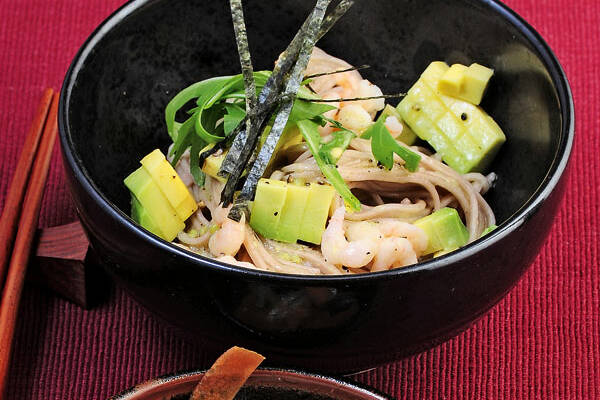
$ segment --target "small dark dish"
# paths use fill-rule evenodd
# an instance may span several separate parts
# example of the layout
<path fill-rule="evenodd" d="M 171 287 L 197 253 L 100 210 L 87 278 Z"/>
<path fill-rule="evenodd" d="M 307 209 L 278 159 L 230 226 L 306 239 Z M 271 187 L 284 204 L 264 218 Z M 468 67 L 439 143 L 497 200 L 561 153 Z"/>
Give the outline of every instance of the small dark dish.
<path fill-rule="evenodd" d="M 334 378 L 301 372 L 275 369 L 258 369 L 251 375 L 235 398 L 242 400 L 261 400 L 266 399 L 289 400 L 391 400 L 388 396 L 380 394 L 358 384 Z M 173 375 L 149 381 L 138 385 L 110 399 L 111 400 L 188 400 L 189 395 L 204 375 L 202 371 L 187 373 Z"/>
<path fill-rule="evenodd" d="M 138 160 L 152 149 L 168 145 L 163 116 L 164 106 L 177 91 L 199 79 L 240 72 L 227 1 L 139 0 L 130 2 L 108 19 L 85 43 L 68 72 L 62 92 L 60 114 L 60 133 L 66 171 L 76 207 L 93 245 L 111 273 L 148 309 L 203 341 L 213 356 L 233 344 L 263 352 L 271 363 L 329 371 L 356 371 L 417 352 L 452 337 L 486 312 L 510 290 L 531 263 L 550 228 L 563 193 L 567 163 L 574 138 L 574 114 L 571 94 L 565 75 L 550 49 L 530 26 L 500 3 L 490 0 L 360 1 L 319 44 L 323 49 L 356 65 L 367 63 L 375 66 L 364 75 L 389 93 L 406 90 L 431 60 L 467 63 L 475 61 L 492 67 L 497 71 L 483 105 L 505 130 L 508 140 L 491 168 L 500 178 L 487 197 L 501 225 L 489 235 L 452 254 L 411 267 L 382 273 L 348 277 L 297 277 L 245 270 L 193 255 L 146 232 L 129 218 L 129 195 L 121 180 L 138 165 Z M 304 18 L 311 2 L 296 0 L 248 2 L 247 17 L 251 48 L 257 69 L 270 67 Z"/>

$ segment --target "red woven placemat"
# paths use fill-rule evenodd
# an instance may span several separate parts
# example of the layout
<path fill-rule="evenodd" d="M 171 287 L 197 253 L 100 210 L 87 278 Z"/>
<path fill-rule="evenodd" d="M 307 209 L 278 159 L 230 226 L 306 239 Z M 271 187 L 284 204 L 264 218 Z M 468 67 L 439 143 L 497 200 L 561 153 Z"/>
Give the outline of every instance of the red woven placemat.
<path fill-rule="evenodd" d="M 532 24 L 550 44 L 565 68 L 573 89 L 577 113 L 577 136 L 572 159 L 572 176 L 564 205 L 556 220 L 550 236 L 532 267 L 511 293 L 487 315 L 460 336 L 429 351 L 358 376 L 357 380 L 371 385 L 400 399 L 503 399 L 507 398 L 600 399 L 600 348 L 599 195 L 600 141 L 598 132 L 600 115 L 600 2 L 593 0 L 510 0 L 508 4 Z M 135 383 L 162 374 L 195 367 L 202 362 L 200 348 L 177 337 L 138 307 L 128 296 L 117 289 L 105 305 L 91 311 L 84 311 L 40 289 L 26 287 L 20 315 L 9 384 L 8 399 L 104 399 Z M 85 38 L 122 0 L 0 0 L 0 203 L 5 197 L 9 180 L 42 89 L 48 85 L 59 88 L 70 61 Z M 40 224 L 46 226 L 69 222 L 75 218 L 66 187 L 57 145 L 45 197 Z"/>

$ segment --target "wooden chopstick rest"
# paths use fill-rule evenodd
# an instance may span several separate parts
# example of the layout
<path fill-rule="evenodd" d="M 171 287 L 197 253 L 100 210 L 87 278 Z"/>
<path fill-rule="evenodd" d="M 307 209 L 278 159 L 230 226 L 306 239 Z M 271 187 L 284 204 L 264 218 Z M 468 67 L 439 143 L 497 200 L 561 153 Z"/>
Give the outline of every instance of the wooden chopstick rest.
<path fill-rule="evenodd" d="M 110 290 L 110 281 L 101 268 L 99 260 L 91 247 L 80 222 L 76 221 L 72 223 L 38 230 L 34 259 L 30 264 L 27 278 L 28 282 L 45 287 L 62 297 L 78 305 L 84 309 L 88 309 L 100 304 Z"/>

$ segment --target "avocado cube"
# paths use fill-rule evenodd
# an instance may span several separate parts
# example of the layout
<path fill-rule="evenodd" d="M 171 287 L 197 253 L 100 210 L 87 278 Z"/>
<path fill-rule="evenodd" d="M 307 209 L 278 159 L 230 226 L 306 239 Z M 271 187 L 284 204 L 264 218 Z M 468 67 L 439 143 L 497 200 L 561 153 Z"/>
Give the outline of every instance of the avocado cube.
<path fill-rule="evenodd" d="M 419 79 L 422 82 L 437 91 L 437 87 L 444 74 L 447 72 L 450 67 L 443 61 L 435 61 L 430 63 L 428 67 L 424 70 Z"/>
<path fill-rule="evenodd" d="M 320 244 L 322 235 L 325 228 L 326 222 L 335 193 L 335 189 L 329 185 L 320 185 L 312 182 L 309 187 L 309 193 L 306 205 L 304 211 L 298 239 L 315 244 Z"/>
<path fill-rule="evenodd" d="M 501 129 L 489 115 L 479 107 L 468 102 L 454 97 L 445 95 L 438 91 L 438 85 L 451 68 L 442 62 L 432 62 L 426 69 L 421 76 L 398 106 L 398 110 L 406 123 L 410 126 L 417 136 L 426 141 L 442 156 L 443 161 L 459 173 L 466 173 L 474 171 L 482 172 L 487 168 L 506 139 Z M 478 78 L 484 74 L 477 72 Z"/>
<path fill-rule="evenodd" d="M 422 229 L 427 235 L 429 239 L 428 248 L 424 251 L 423 255 L 444 251 L 448 252 L 463 246 L 468 243 L 469 235 L 467 229 L 461 220 L 456 209 L 448 207 L 445 207 L 433 213 L 414 222 L 414 225 Z"/>
<path fill-rule="evenodd" d="M 459 98 L 463 92 L 465 84 L 465 74 L 468 68 L 461 64 L 454 64 L 446 71 L 440 80 L 437 87 L 439 91 L 447 95 Z"/>
<path fill-rule="evenodd" d="M 471 66 L 467 67 L 461 64 L 454 64 L 446 71 L 439 81 L 437 88 L 442 94 L 469 102 L 475 105 L 479 105 L 494 71 L 491 69 L 474 62 Z"/>
<path fill-rule="evenodd" d="M 178 214 L 180 220 L 184 221 L 197 210 L 197 205 L 193 197 L 174 169 L 166 159 L 160 150 L 156 149 L 142 159 L 141 163 L 143 167 L 148 173 L 172 206 Z"/>
<path fill-rule="evenodd" d="M 445 103 L 456 118 L 465 129 L 465 133 L 474 145 L 470 150 L 477 155 L 463 166 L 464 170 L 456 169 L 460 172 L 483 172 L 489 165 L 506 139 L 505 135 L 499 126 L 483 109 L 468 102 L 442 95 L 440 99 Z"/>
<path fill-rule="evenodd" d="M 131 195 L 131 215 L 133 219 L 146 229 L 158 236 L 163 237 L 164 235 L 162 231 L 158 225 L 154 221 L 151 216 L 143 207 L 139 202 L 135 196 Z"/>
<path fill-rule="evenodd" d="M 214 178 L 223 183 L 225 183 L 226 179 L 218 175 L 218 173 L 225 158 L 228 153 L 225 151 L 218 155 L 211 155 L 207 157 L 203 165 L 202 170 L 204 173 Z M 200 152 L 204 151 L 208 149 L 207 147 Z"/>
<path fill-rule="evenodd" d="M 286 200 L 283 207 L 277 231 L 277 240 L 289 243 L 294 243 L 297 241 L 300 231 L 305 208 L 306 206 L 310 191 L 309 187 L 289 184 L 287 186 L 287 191 Z"/>
<path fill-rule="evenodd" d="M 160 236 L 167 241 L 171 241 L 176 237 L 178 233 L 184 229 L 185 225 L 159 187 L 144 167 L 140 167 L 126 178 L 124 182 L 132 194 L 149 215 L 155 225 L 142 225 L 142 221 L 136 221 L 150 231 L 154 228 L 159 227 L 162 234 Z"/>
<path fill-rule="evenodd" d="M 484 95 L 491 77 L 493 76 L 494 70 L 473 62 L 468 68 L 465 74 L 463 90 L 461 94 L 460 98 L 469 102 L 475 105 L 479 105 Z"/>
<path fill-rule="evenodd" d="M 407 124 L 412 126 L 414 130 L 420 138 L 429 142 L 434 149 L 441 154 L 444 161 L 451 166 L 459 166 L 463 164 L 463 159 L 461 155 L 446 135 L 440 126 L 430 119 L 430 115 L 436 115 L 441 119 L 448 114 L 443 105 L 436 95 L 422 83 L 418 86 L 423 88 L 423 90 L 418 90 L 419 94 L 415 94 L 411 89 L 405 99 L 398 106 L 399 110 Z M 423 103 L 426 107 L 421 107 Z"/>
<path fill-rule="evenodd" d="M 251 227 L 257 232 L 266 238 L 277 239 L 278 228 L 285 202 L 286 202 L 288 185 L 284 182 L 270 179 L 262 178 L 258 183 L 254 201 L 252 207 L 250 221 Z"/>

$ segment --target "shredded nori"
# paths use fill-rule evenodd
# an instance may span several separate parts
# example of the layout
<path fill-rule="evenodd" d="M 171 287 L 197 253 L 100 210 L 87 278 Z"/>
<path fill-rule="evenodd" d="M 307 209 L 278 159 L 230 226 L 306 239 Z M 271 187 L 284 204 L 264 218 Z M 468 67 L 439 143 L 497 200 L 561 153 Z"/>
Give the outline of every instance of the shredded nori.
<path fill-rule="evenodd" d="M 324 20 L 318 35 L 316 41 L 320 40 L 335 24 L 352 6 L 354 4 L 354 0 L 342 0 L 334 9 Z"/>
<path fill-rule="evenodd" d="M 370 66 L 365 64 L 357 67 L 352 67 L 340 70 L 338 70 L 327 72 L 320 73 L 309 75 L 304 77 L 304 80 L 310 79 L 323 76 L 332 75 L 340 73 L 348 72 L 352 71 L 365 69 L 370 68 Z"/>
<path fill-rule="evenodd" d="M 385 95 L 387 94 L 376 96 L 361 97 L 349 98 L 325 99 L 299 98 L 306 101 L 322 103 L 333 102 L 345 102 L 358 101 L 376 99 L 394 98 L 398 98 L 405 97 L 407 93 L 399 93 L 395 94 L 391 94 Z"/>
<path fill-rule="evenodd" d="M 240 61 L 245 88 L 246 102 L 246 111 L 248 116 L 253 108 L 254 109 L 256 102 L 256 87 L 254 79 L 252 62 L 248 42 L 246 28 L 244 20 L 243 10 L 241 0 L 230 0 L 230 4 L 234 28 Z"/>
<path fill-rule="evenodd" d="M 253 74 L 253 69 L 249 47 L 241 0 L 230 0 L 230 6 L 240 61 L 245 88 L 246 110 L 246 129 L 239 133 L 241 140 L 252 127 L 254 119 L 253 112 L 255 108 L 257 100 L 256 95 L 256 87 Z"/>
<path fill-rule="evenodd" d="M 296 95 L 315 44 L 353 4 L 355 0 L 342 0 L 327 17 L 324 16 L 331 0 L 318 0 L 313 10 L 284 52 L 280 56 L 271 75 L 260 92 L 256 106 L 247 112 L 253 119 L 251 124 L 247 123 L 246 128 L 237 133 L 218 174 L 228 178 L 221 194 L 222 206 L 228 206 L 233 200 L 234 194 L 244 170 L 252 165 L 243 187 L 242 191 L 230 213 L 229 218 L 239 221 L 242 214 L 248 212 L 248 201 L 252 199 L 258 182 L 267 166 L 278 141 L 288 120 Z M 273 126 L 256 159 L 252 162 L 251 158 L 255 153 L 259 138 L 269 120 L 269 115 L 278 108 Z M 285 90 L 282 89 L 285 82 Z"/>
<path fill-rule="evenodd" d="M 285 50 L 280 56 L 275 65 L 273 72 L 267 81 L 259 95 L 257 109 L 254 114 L 258 115 L 274 109 L 274 105 L 277 101 L 277 95 L 281 90 L 284 78 L 296 61 L 302 42 L 304 32 L 308 26 L 312 14 L 310 14 Z M 242 172 L 231 176 L 236 166 L 243 165 L 244 169 L 257 143 L 263 124 L 257 121 L 264 121 L 264 117 L 258 117 L 251 134 L 246 131 L 242 131 L 236 136 L 228 153 L 223 162 L 218 174 L 219 176 L 233 178 L 236 182 L 224 191 L 221 198 L 224 204 L 229 204 L 233 196 L 232 188 L 236 186 Z M 342 0 L 324 20 L 319 30 L 317 41 L 330 30 L 333 25 L 344 15 L 353 4 L 355 0 Z"/>
<path fill-rule="evenodd" d="M 295 96 L 301 84 L 304 72 L 311 56 L 327 7 L 332 0 L 318 0 L 316 5 L 311 15 L 311 20 L 306 30 L 304 40 L 295 65 L 287 80 L 285 90 L 283 94 L 286 98 L 283 102 L 276 116 L 272 127 L 246 179 L 240 195 L 236 200 L 229 218 L 241 216 L 241 210 L 247 209 L 247 202 L 253 198 L 258 181 L 263 175 L 288 120 L 293 104 Z"/>

